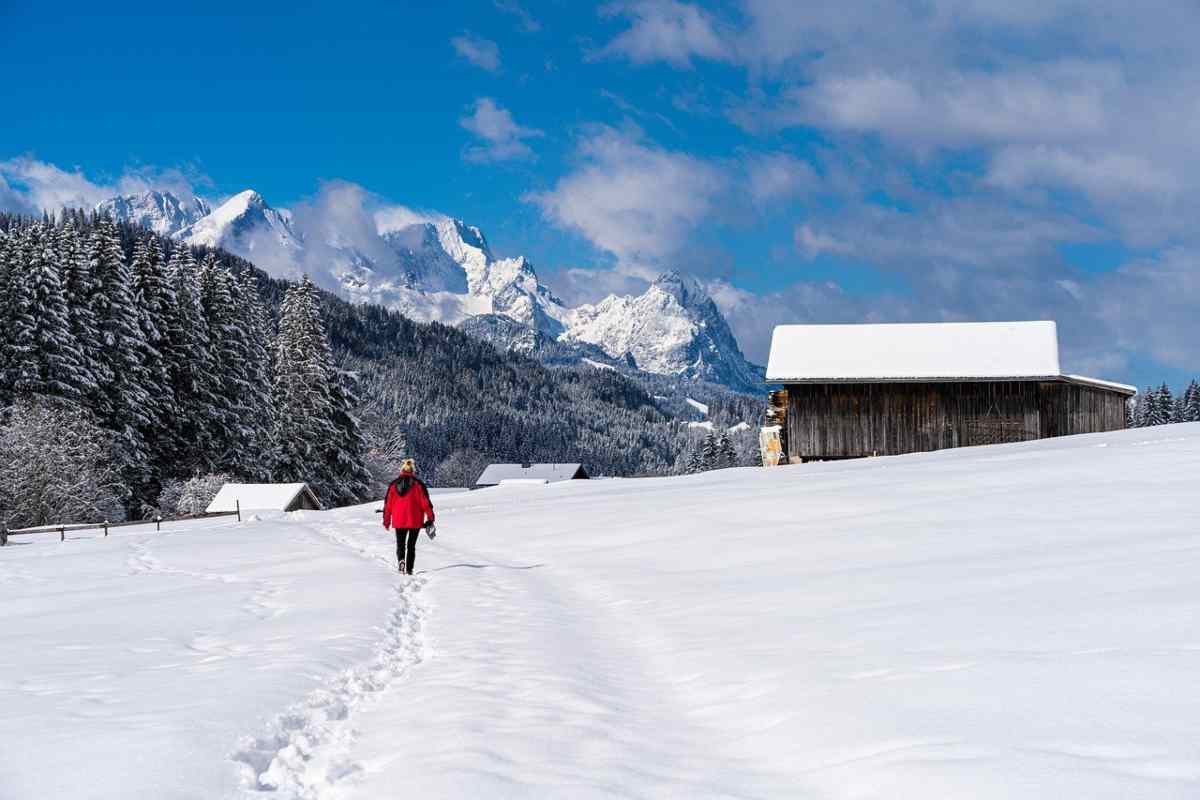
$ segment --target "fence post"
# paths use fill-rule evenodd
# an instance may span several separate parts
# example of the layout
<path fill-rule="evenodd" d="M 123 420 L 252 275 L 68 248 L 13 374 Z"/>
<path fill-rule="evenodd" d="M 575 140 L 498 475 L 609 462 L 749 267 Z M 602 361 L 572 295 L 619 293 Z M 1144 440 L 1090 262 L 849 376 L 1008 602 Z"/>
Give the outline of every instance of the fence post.
<path fill-rule="evenodd" d="M 109 523 L 107 519 L 103 522 L 104 533 L 104 537 L 107 538 L 109 534 Z"/>
<path fill-rule="evenodd" d="M 240 499 L 235 498 L 235 505 L 238 522 L 242 522 L 242 518 L 240 512 Z"/>
<path fill-rule="evenodd" d="M 60 542 L 65 542 L 65 529 L 62 525 L 58 529 L 60 533 Z"/>
<path fill-rule="evenodd" d="M 156 531 L 161 531 L 161 523 L 162 519 L 161 515 L 156 515 L 155 521 L 156 523 Z"/>
<path fill-rule="evenodd" d="M 7 524 L 5 521 L 0 527 L 0 547 L 7 545 L 8 541 L 8 531 Z"/>

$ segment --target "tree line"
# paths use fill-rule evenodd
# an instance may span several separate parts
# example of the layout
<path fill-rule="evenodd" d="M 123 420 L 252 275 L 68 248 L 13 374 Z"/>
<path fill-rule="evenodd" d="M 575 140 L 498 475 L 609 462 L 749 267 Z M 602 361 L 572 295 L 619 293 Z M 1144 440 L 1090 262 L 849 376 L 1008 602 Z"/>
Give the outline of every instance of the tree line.
<path fill-rule="evenodd" d="M 680 417 L 695 413 L 681 399 L 686 393 L 710 405 L 710 420 L 724 428 L 760 417 L 762 401 L 710 385 L 575 366 L 548 366 L 523 354 L 504 352 L 453 327 L 417 322 L 380 306 L 352 304 L 311 285 L 269 277 L 249 262 L 219 249 L 192 248 L 132 225 L 75 211 L 37 220 L 0 213 L 0 462 L 10 453 L 46 452 L 45 470 L 0 469 L 0 511 L 58 504 L 61 519 L 115 518 L 193 506 L 218 474 L 241 480 L 306 480 L 331 506 L 379 496 L 405 456 L 414 456 L 429 485 L 470 485 L 490 461 L 582 462 L 593 474 L 632 476 L 683 473 L 696 438 Z M 740 432 L 735 437 L 738 464 L 753 463 L 753 437 Z M 79 447 L 68 447 L 55 432 L 69 426 Z M 67 487 L 67 463 L 84 482 Z M 57 500 L 30 501 L 51 492 Z"/>
<path fill-rule="evenodd" d="M 1177 398 L 1165 382 L 1157 388 L 1148 387 L 1127 405 L 1127 422 L 1130 427 L 1144 427 L 1183 422 L 1200 422 L 1200 383 L 1193 379 Z"/>
<path fill-rule="evenodd" d="M 343 503 L 366 498 L 369 483 L 351 378 L 336 368 L 321 319 L 316 289 L 307 281 L 288 290 L 277 328 L 260 290 L 260 273 L 232 267 L 210 251 L 198 261 L 192 248 L 77 210 L 52 218 L 0 217 L 0 404 L 6 410 L 0 445 L 12 453 L 63 452 L 63 440 L 87 441 L 87 449 L 55 469 L 77 473 L 70 477 L 11 463 L 0 477 L 0 504 L 11 514 L 27 514 L 32 498 L 71 494 L 60 502 L 89 516 L 140 517 L 156 512 L 163 488 L 200 474 L 225 473 L 242 480 L 308 481 L 326 503 Z"/>

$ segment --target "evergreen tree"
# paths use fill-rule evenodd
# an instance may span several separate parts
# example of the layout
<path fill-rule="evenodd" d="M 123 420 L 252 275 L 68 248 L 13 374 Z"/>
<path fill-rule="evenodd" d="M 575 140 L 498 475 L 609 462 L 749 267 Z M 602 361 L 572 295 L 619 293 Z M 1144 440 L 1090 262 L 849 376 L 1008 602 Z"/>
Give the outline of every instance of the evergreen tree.
<path fill-rule="evenodd" d="M 93 406 L 103 384 L 112 379 L 102 360 L 102 338 L 95 310 L 98 303 L 98 288 L 92 274 L 88 253 L 83 240 L 72 219 L 68 217 L 64 225 L 57 233 L 56 250 L 67 300 L 71 334 L 74 340 L 77 365 L 75 374 L 78 390 L 89 406 Z"/>
<path fill-rule="evenodd" d="M 719 468 L 731 468 L 737 466 L 737 455 L 727 431 L 722 431 L 719 437 L 718 444 L 718 456 Z"/>
<path fill-rule="evenodd" d="M 704 471 L 703 452 L 703 446 L 699 444 L 691 449 L 688 459 L 686 469 L 686 474 L 695 474 Z"/>
<path fill-rule="evenodd" d="M 199 271 L 200 298 L 209 335 L 209 354 L 212 372 L 206 376 L 212 389 L 212 460 L 215 467 L 246 475 L 244 463 L 249 456 L 244 446 L 248 431 L 242 427 L 242 421 L 249 416 L 249 387 L 246 370 L 248 357 L 247 332 L 242 326 L 235 304 L 233 280 L 229 272 L 218 264 L 214 255 L 210 253 L 204 260 Z"/>
<path fill-rule="evenodd" d="M 1200 422 L 1200 383 L 1193 379 L 1189 384 L 1184 394 L 1184 404 L 1183 421 L 1188 422 Z"/>
<path fill-rule="evenodd" d="M 1150 390 L 1153 398 L 1147 411 L 1147 425 L 1161 425 L 1170 423 L 1174 407 L 1174 400 L 1169 386 L 1164 382 L 1158 390 Z"/>
<path fill-rule="evenodd" d="M 12 401 L 12 393 L 11 384 L 8 379 L 7 364 L 9 357 L 10 344 L 9 333 L 12 327 L 10 293 L 10 280 L 12 273 L 12 267 L 15 257 L 10 251 L 13 245 L 13 236 L 8 232 L 0 229 L 0 331 L 6 332 L 0 338 L 0 406 L 8 406 Z"/>
<path fill-rule="evenodd" d="M 334 440 L 332 385 L 332 358 L 317 304 L 315 288 L 306 276 L 302 283 L 288 289 L 283 301 L 275 347 L 274 402 L 276 412 L 276 425 L 273 438 L 276 456 L 275 479 L 283 481 L 305 481 L 311 484 L 325 503 L 336 490 L 327 472 L 325 455 Z"/>
<path fill-rule="evenodd" d="M 213 472 L 212 440 L 214 429 L 218 421 L 211 389 L 212 368 L 209 333 L 201 302 L 195 263 L 189 247 L 176 245 L 167 268 L 167 299 L 171 303 L 167 315 L 167 361 L 179 413 L 173 444 L 176 474 L 192 474 Z"/>
<path fill-rule="evenodd" d="M 719 468 L 719 461 L 720 457 L 719 448 L 719 444 L 716 436 L 711 430 L 706 436 L 704 440 L 701 459 L 702 469 L 706 471 Z"/>
<path fill-rule="evenodd" d="M 328 502 L 343 505 L 359 502 L 368 498 L 371 476 L 366 464 L 366 444 L 357 418 L 354 411 L 358 404 L 355 394 L 356 375 L 347 371 L 334 369 L 331 375 L 330 392 L 332 420 L 335 435 L 331 446 L 327 452 L 327 468 L 333 493 Z"/>
<path fill-rule="evenodd" d="M 110 219 L 104 218 L 96 225 L 89 243 L 89 260 L 99 288 L 100 302 L 98 320 L 102 346 L 101 359 L 109 374 L 107 384 L 102 384 L 98 412 L 103 426 L 116 434 L 115 456 L 119 461 L 118 468 L 131 492 L 129 502 L 131 511 L 141 511 L 137 506 L 153 499 L 146 496 L 153 476 L 144 432 L 153 429 L 147 385 L 146 347 L 139 324 L 139 312 L 135 304 L 132 276 L 122 248 L 119 230 Z"/>
<path fill-rule="evenodd" d="M 1146 427 L 1151 424 L 1150 419 L 1152 415 L 1152 410 L 1157 401 L 1157 391 L 1151 387 L 1147 386 L 1136 398 L 1134 417 L 1134 427 Z"/>
<path fill-rule="evenodd" d="M 166 354 L 169 347 L 165 325 L 170 302 L 167 289 L 161 248 L 154 237 L 146 237 L 135 245 L 131 267 L 134 302 L 138 312 L 139 343 L 142 348 L 143 376 L 146 392 L 146 413 L 147 423 L 141 431 L 147 441 L 168 441 L 170 429 L 177 415 L 177 408 Z M 163 453 L 159 452 L 155 460 L 161 462 Z"/>
<path fill-rule="evenodd" d="M 37 334 L 37 324 L 35 316 L 35 297 L 33 283 L 25 278 L 28 268 L 34 257 L 30 228 L 11 232 L 8 251 L 9 265 L 5 295 L 5 313 L 3 366 L 5 370 L 2 383 L 10 400 L 15 394 L 15 389 L 19 384 L 36 385 L 38 380 L 38 370 L 35 341 Z"/>
<path fill-rule="evenodd" d="M 268 477 L 274 461 L 272 450 L 273 408 L 271 385 L 271 359 L 269 343 L 273 339 L 269 317 L 260 297 L 258 282 L 248 269 L 235 282 L 235 317 L 241 330 L 245 332 L 245 415 L 241 421 L 245 445 L 245 454 L 240 468 L 247 477 L 262 480 Z"/>
<path fill-rule="evenodd" d="M 77 349 L 72 333 L 66 295 L 61 278 L 52 229 L 43 224 L 35 224 L 26 230 L 28 259 L 20 283 L 27 285 L 27 291 L 22 292 L 24 311 L 22 317 L 30 327 L 30 350 L 14 383 L 14 390 L 18 396 L 31 397 L 35 395 L 55 396 L 79 403 L 81 399 L 79 388 Z"/>

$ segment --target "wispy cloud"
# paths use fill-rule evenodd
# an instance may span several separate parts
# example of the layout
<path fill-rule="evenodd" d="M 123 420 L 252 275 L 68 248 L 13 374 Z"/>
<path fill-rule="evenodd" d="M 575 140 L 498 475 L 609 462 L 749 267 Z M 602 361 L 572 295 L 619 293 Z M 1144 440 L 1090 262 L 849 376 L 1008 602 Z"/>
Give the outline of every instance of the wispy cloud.
<path fill-rule="evenodd" d="M 496 73 L 501 69 L 501 59 L 499 46 L 494 42 L 470 32 L 465 32 L 451 39 L 451 44 L 457 55 L 473 65 L 489 72 Z"/>
<path fill-rule="evenodd" d="M 711 214 L 719 192 L 727 185 L 725 173 L 720 168 L 684 153 L 662 149 L 634 134 L 601 127 L 584 138 L 578 147 L 579 167 L 558 181 L 551 190 L 528 194 L 526 199 L 536 204 L 549 221 L 579 233 L 595 246 L 614 255 L 626 269 L 654 271 L 663 260 L 680 249 L 696 226 Z"/>
<path fill-rule="evenodd" d="M 107 180 L 89 178 L 80 168 L 66 169 L 30 156 L 20 156 L 0 162 L 0 208 L 25 213 L 38 214 L 44 211 L 57 212 L 64 208 L 92 208 L 99 203 L 115 196 L 140 193 L 153 189 L 171 192 L 184 201 L 194 199 L 197 186 L 212 186 L 207 177 L 193 169 L 170 168 L 162 169 L 143 166 L 127 168 L 118 178 Z"/>
<path fill-rule="evenodd" d="M 717 22 L 709 13 L 695 5 L 674 0 L 637 0 L 633 2 L 615 2 L 603 7 L 601 12 L 608 16 L 624 16 L 632 20 L 629 28 L 619 34 L 596 55 L 602 57 L 623 57 L 635 63 L 645 63 L 662 60 L 679 67 L 690 67 L 693 59 L 730 60 L 734 55 L 717 30 Z"/>
<path fill-rule="evenodd" d="M 540 31 L 542 27 L 541 23 L 517 0 L 494 0 L 494 6 L 500 11 L 514 16 L 517 20 L 519 28 L 523 33 L 535 33 Z"/>
<path fill-rule="evenodd" d="M 526 140 L 544 136 L 542 131 L 517 124 L 508 110 L 500 106 L 492 98 L 484 97 L 476 100 L 469 113 L 460 119 L 460 125 L 479 139 L 481 143 L 467 147 L 464 151 L 464 156 L 468 161 L 483 162 L 495 162 L 532 159 L 535 155 Z"/>

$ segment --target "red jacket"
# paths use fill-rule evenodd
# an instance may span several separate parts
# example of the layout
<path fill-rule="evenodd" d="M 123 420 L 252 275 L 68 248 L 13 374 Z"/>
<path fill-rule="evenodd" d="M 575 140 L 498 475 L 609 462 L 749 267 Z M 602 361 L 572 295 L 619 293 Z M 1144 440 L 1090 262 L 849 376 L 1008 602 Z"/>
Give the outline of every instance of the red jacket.
<path fill-rule="evenodd" d="M 408 490 L 402 497 L 398 490 L 398 483 L 404 479 L 403 477 L 389 486 L 386 494 L 383 515 L 383 524 L 384 528 L 409 529 L 422 528 L 426 517 L 431 523 L 434 519 L 434 514 L 427 488 L 421 480 L 413 476 Z"/>

